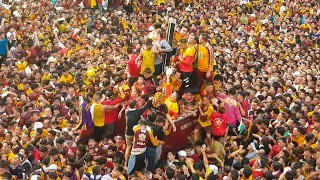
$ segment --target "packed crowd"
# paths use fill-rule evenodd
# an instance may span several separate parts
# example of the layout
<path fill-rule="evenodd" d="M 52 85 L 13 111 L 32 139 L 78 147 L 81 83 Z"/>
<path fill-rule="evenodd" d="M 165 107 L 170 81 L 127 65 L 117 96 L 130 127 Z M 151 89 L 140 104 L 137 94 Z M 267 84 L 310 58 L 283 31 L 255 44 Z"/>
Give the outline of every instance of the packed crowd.
<path fill-rule="evenodd" d="M 234 1 L 202 0 L 197 1 L 185 0 L 116 0 L 50 1 L 46 0 L 6 1 L 2 0 L 0 8 L 0 95 L 0 179 L 80 180 L 171 179 L 243 180 L 274 179 L 285 180 L 320 179 L 320 29 L 320 1 L 295 0 L 238 0 Z M 169 135 L 177 132 L 175 122 L 184 118 L 194 118 L 196 122 L 187 144 L 178 151 L 171 150 L 161 151 Z M 116 123 L 121 120 L 126 121 L 125 132 L 115 133 Z M 174 25 L 174 31 L 169 30 Z"/>

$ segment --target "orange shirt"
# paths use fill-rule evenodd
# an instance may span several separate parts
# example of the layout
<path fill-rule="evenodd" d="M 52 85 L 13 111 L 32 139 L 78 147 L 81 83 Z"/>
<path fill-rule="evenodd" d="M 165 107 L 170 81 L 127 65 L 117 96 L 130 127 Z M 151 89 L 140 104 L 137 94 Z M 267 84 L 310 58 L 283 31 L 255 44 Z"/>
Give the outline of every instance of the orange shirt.
<path fill-rule="evenodd" d="M 210 58 L 210 54 L 208 48 L 204 46 L 200 45 L 198 45 L 198 69 L 202 72 L 207 72 L 209 69 Z"/>

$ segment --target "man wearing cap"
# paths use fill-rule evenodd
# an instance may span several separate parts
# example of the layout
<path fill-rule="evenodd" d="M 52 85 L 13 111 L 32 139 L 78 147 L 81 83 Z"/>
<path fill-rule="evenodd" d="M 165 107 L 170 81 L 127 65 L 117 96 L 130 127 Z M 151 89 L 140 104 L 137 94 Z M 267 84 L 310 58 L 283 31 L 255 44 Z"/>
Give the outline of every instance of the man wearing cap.
<path fill-rule="evenodd" d="M 178 155 L 179 159 L 178 159 L 180 163 L 184 163 L 186 161 L 187 155 L 186 151 L 182 150 L 181 149 L 178 153 Z"/>

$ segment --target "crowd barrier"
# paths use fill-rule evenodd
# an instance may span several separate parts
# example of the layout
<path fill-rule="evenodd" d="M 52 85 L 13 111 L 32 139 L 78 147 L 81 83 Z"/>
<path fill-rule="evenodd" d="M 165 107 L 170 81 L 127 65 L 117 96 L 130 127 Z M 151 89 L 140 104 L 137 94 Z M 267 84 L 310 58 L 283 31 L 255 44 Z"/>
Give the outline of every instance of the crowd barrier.
<path fill-rule="evenodd" d="M 185 147 L 185 146 L 188 142 L 188 138 L 191 134 L 194 128 L 194 126 L 197 120 L 197 117 L 190 116 L 192 117 L 181 117 L 175 120 L 174 121 L 174 122 L 176 126 L 176 132 L 171 131 L 169 135 L 165 137 L 165 144 L 163 148 L 162 152 L 165 153 L 169 150 L 172 150 L 176 152 Z M 124 138 L 124 135 L 126 124 L 125 116 L 123 115 L 121 119 L 120 119 L 116 122 L 115 127 L 114 134 L 116 135 L 120 135 Z"/>

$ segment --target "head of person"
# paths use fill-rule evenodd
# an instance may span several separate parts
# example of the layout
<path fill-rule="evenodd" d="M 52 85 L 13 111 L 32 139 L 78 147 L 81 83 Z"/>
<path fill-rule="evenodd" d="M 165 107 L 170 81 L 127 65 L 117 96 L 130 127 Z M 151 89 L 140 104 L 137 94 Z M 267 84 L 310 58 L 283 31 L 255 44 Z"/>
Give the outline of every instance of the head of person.
<path fill-rule="evenodd" d="M 187 36 L 189 32 L 189 28 L 188 30 L 187 26 L 182 26 L 179 33 L 180 33 L 181 36 Z"/>
<path fill-rule="evenodd" d="M 188 48 L 187 47 L 187 40 L 186 39 L 182 39 L 180 40 L 179 40 L 178 44 L 179 48 L 184 49 Z"/>
<path fill-rule="evenodd" d="M 117 178 L 121 176 L 123 171 L 124 171 L 123 167 L 121 166 L 117 166 L 113 169 L 112 173 L 112 177 L 115 178 Z"/>
<path fill-rule="evenodd" d="M 147 50 L 151 50 L 151 49 L 153 45 L 153 40 L 151 39 L 147 39 L 145 43 L 146 47 Z"/>
<path fill-rule="evenodd" d="M 207 43 L 209 39 L 208 35 L 204 33 L 202 33 L 199 37 L 199 42 L 200 44 Z"/>

